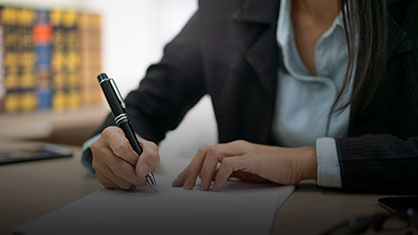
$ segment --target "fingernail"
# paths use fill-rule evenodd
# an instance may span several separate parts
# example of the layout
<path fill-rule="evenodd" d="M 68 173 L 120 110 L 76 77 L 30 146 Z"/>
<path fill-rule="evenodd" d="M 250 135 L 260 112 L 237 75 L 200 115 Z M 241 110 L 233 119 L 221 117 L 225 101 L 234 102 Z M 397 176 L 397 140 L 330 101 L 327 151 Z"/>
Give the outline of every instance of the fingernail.
<path fill-rule="evenodd" d="M 180 178 L 178 177 L 176 177 L 172 183 L 173 186 L 179 186 L 179 184 Z"/>
<path fill-rule="evenodd" d="M 149 166 L 145 163 L 141 163 L 139 166 L 139 168 L 141 176 L 146 176 L 149 172 Z"/>
<path fill-rule="evenodd" d="M 185 181 L 183 187 L 185 189 L 186 189 L 190 190 L 192 187 L 192 183 L 189 179 L 185 179 Z"/>

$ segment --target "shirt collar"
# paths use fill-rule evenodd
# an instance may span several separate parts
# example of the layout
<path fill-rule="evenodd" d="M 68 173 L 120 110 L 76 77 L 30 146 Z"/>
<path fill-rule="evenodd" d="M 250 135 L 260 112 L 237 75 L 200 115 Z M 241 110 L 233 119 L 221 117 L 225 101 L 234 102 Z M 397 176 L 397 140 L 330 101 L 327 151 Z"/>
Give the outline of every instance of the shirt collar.
<path fill-rule="evenodd" d="M 278 22 L 277 37 L 280 46 L 283 47 L 287 44 L 290 37 L 293 33 L 293 29 L 292 22 L 290 14 L 291 10 L 291 1 L 287 0 L 281 0 L 279 16 Z M 329 34 L 333 32 L 334 31 L 336 27 L 341 27 L 343 30 L 344 26 L 343 21 L 342 17 L 343 17 L 341 10 L 339 14 L 334 21 L 332 26 L 329 28 L 325 34 Z"/>

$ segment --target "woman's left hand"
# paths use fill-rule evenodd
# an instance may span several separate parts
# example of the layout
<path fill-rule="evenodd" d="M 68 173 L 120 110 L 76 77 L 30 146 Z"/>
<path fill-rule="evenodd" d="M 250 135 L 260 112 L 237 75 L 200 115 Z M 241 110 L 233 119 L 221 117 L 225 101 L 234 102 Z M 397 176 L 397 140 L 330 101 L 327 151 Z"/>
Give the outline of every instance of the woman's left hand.
<path fill-rule="evenodd" d="M 193 189 L 198 175 L 201 179 L 201 190 L 209 190 L 212 180 L 214 181 L 213 191 L 220 191 L 230 176 L 234 176 L 246 181 L 258 182 L 267 180 L 278 184 L 289 185 L 295 184 L 304 179 L 316 179 L 317 171 L 316 152 L 315 147 L 287 148 L 255 144 L 245 141 L 240 140 L 224 144 L 219 144 L 208 147 L 204 147 L 200 148 L 190 164 L 174 181 L 172 185 L 175 187 L 182 187 L 185 189 Z"/>

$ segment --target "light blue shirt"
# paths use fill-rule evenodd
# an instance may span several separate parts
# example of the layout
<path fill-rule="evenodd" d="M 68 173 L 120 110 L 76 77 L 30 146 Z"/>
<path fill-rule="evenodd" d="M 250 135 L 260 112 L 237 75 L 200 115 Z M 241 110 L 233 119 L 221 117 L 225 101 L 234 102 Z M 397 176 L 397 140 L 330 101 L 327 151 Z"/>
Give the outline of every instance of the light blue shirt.
<path fill-rule="evenodd" d="M 282 0 L 281 5 L 277 33 L 277 40 L 283 55 L 283 64 L 278 71 L 279 75 L 274 123 L 274 132 L 278 145 L 286 147 L 317 146 L 317 184 L 325 187 L 341 187 L 341 179 L 338 155 L 334 138 L 341 138 L 347 135 L 350 111 L 349 107 L 341 112 L 333 112 L 330 116 L 330 111 L 338 93 L 341 90 L 348 63 L 348 51 L 344 28 L 340 14 L 335 20 L 332 25 L 321 37 L 315 46 L 315 63 L 317 76 L 311 75 L 299 56 L 295 43 L 291 15 L 291 0 Z M 350 84 L 342 99 L 343 101 L 350 96 L 352 84 Z"/>

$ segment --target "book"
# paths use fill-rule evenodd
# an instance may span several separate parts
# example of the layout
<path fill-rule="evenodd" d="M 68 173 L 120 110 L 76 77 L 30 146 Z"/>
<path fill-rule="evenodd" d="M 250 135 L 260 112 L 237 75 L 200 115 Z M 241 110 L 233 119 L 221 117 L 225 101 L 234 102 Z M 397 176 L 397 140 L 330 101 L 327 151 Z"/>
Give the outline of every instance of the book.
<path fill-rule="evenodd" d="M 65 36 L 64 59 L 65 57 L 64 67 L 66 79 L 65 78 L 66 83 L 67 93 L 67 109 L 75 109 L 81 106 L 81 90 L 80 67 L 80 59 L 79 26 L 79 13 L 75 11 L 65 11 L 63 15 L 63 20 L 62 22 L 65 29 Z"/>
<path fill-rule="evenodd" d="M 4 52 L 3 38 L 4 36 L 3 26 L 2 19 L 2 7 L 0 7 L 0 114 L 4 113 L 4 106 L 6 91 L 4 81 L 5 77 L 3 64 Z"/>
<path fill-rule="evenodd" d="M 24 8 L 19 8 L 17 12 L 17 17 L 16 19 L 18 27 L 18 52 L 18 79 L 19 89 L 21 94 L 20 101 L 20 112 L 32 112 L 36 110 L 38 101 L 36 95 L 36 85 L 37 87 L 35 76 L 35 54 L 33 40 L 33 26 L 35 15 L 34 9 Z"/>
<path fill-rule="evenodd" d="M 15 113 L 19 111 L 19 106 L 18 87 L 19 89 L 18 80 L 18 52 L 18 45 L 17 41 L 19 36 L 18 31 L 17 17 L 17 13 L 18 9 L 11 7 L 3 7 L 1 16 L 3 25 L 3 31 L 4 55 L 3 60 L 5 72 L 4 75 L 4 88 L 6 92 L 5 99 L 5 113 Z"/>
<path fill-rule="evenodd" d="M 50 13 L 50 19 L 51 25 L 53 29 L 52 40 L 53 47 L 51 60 L 52 65 L 51 69 L 52 73 L 52 86 L 53 90 L 52 103 L 52 109 L 55 111 L 60 111 L 65 110 L 66 106 L 66 102 L 64 94 L 65 92 L 65 79 L 64 62 L 65 30 L 62 23 L 63 14 L 63 10 L 52 10 Z"/>
<path fill-rule="evenodd" d="M 101 59 L 101 19 L 100 15 L 86 12 L 80 13 L 80 45 L 81 69 L 80 67 L 82 86 L 82 101 L 85 106 L 100 104 L 103 100 L 103 96 L 99 85 L 97 81 L 96 77 L 101 71 L 102 64 Z"/>
<path fill-rule="evenodd" d="M 36 10 L 36 15 L 34 28 L 33 33 L 33 38 L 36 56 L 36 63 L 35 61 L 36 71 L 37 88 L 38 110 L 44 111 L 52 109 L 52 98 L 53 92 L 51 82 L 52 39 L 52 26 L 50 22 L 50 18 L 49 11 L 45 10 Z"/>

